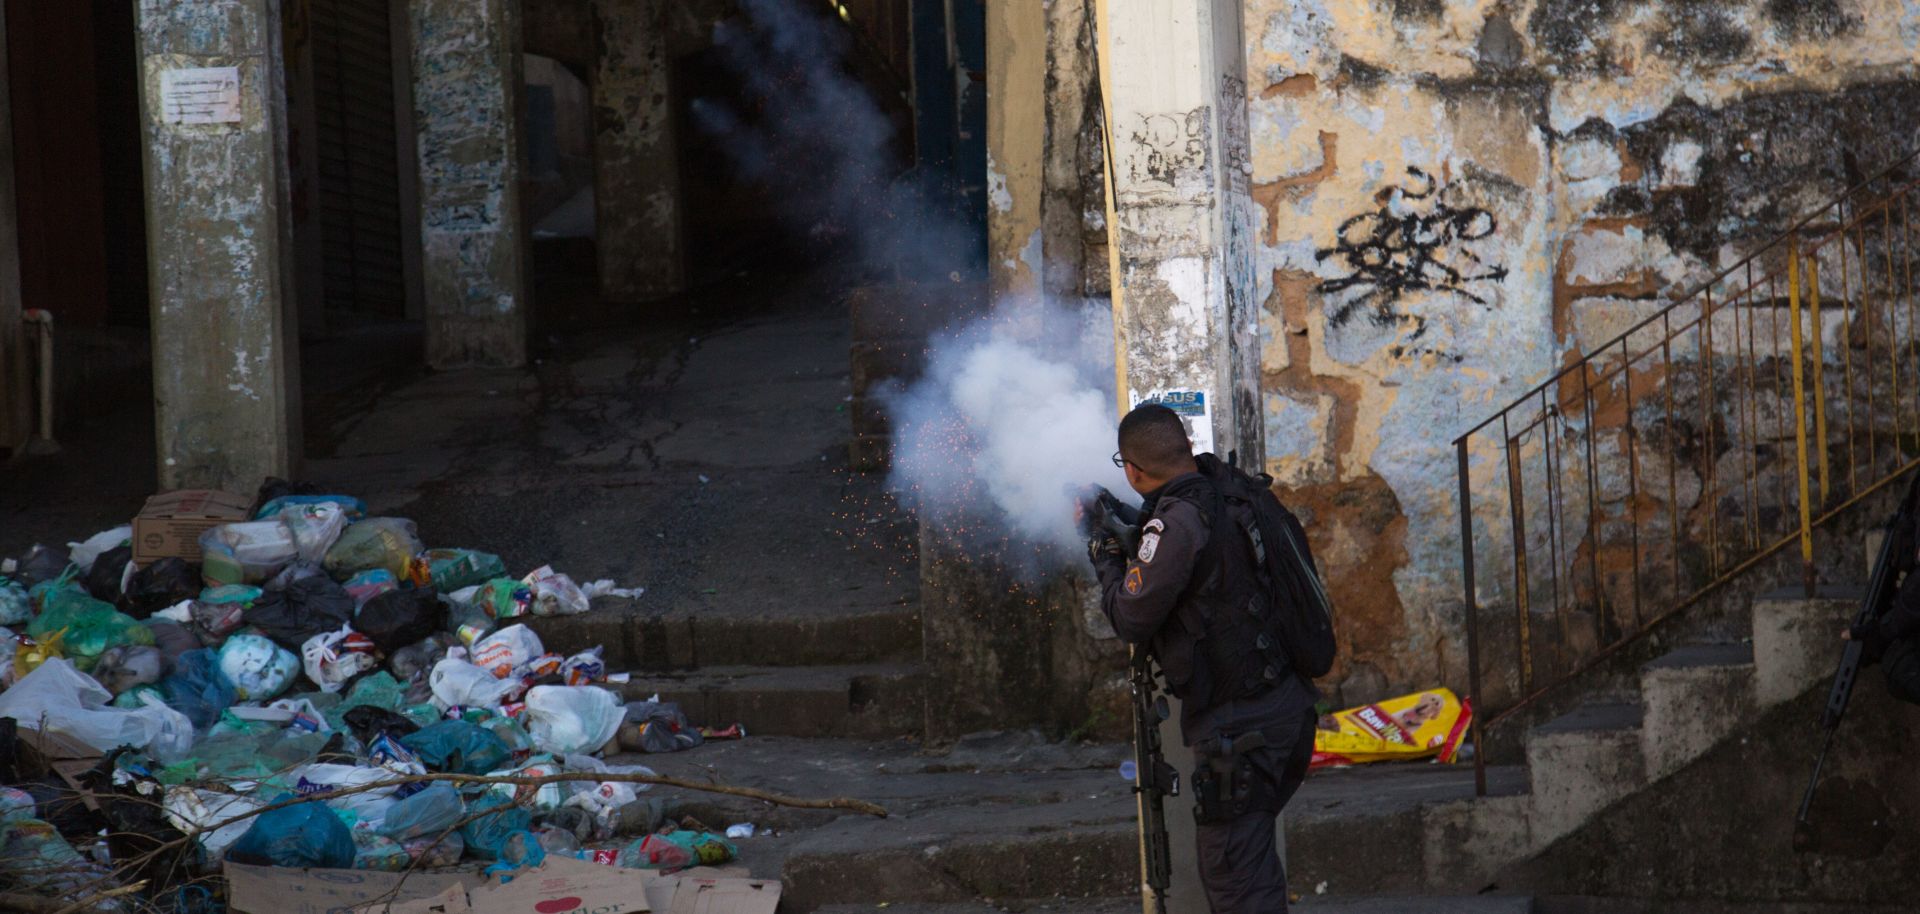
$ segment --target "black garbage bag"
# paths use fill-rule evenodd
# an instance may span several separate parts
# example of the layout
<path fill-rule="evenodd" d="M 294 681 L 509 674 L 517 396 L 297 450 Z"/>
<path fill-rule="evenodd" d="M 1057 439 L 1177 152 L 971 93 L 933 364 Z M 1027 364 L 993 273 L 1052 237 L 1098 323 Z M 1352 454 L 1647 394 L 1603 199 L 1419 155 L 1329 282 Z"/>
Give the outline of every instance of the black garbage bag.
<path fill-rule="evenodd" d="M 298 653 L 306 641 L 317 635 L 337 631 L 352 620 L 354 603 L 352 597 L 339 585 L 329 579 L 308 577 L 294 582 L 281 592 L 264 592 L 244 613 L 244 622 L 254 627 L 283 647 Z"/>
<path fill-rule="evenodd" d="M 120 603 L 123 595 L 122 586 L 126 567 L 132 561 L 132 549 L 130 545 L 124 545 L 101 553 L 90 568 L 83 582 L 85 589 L 97 599 L 112 604 Z"/>
<path fill-rule="evenodd" d="M 264 505 L 275 499 L 290 496 L 327 494 L 320 486 L 304 481 L 291 481 L 275 477 L 267 477 L 257 491 L 255 500 L 249 512 L 250 517 L 257 513 Z"/>
<path fill-rule="evenodd" d="M 354 629 L 367 636 L 386 654 L 393 654 L 430 636 L 445 627 L 447 616 L 446 608 L 433 588 L 406 584 L 375 597 L 361 607 L 354 621 Z"/>
<path fill-rule="evenodd" d="M 57 579 L 65 572 L 71 561 L 68 551 L 65 547 L 50 547 L 37 544 L 19 559 L 17 571 L 13 576 L 23 587 L 29 588 L 40 583 Z"/>
<path fill-rule="evenodd" d="M 369 745 L 375 737 L 384 732 L 397 739 L 410 735 L 420 729 L 418 725 L 408 718 L 394 711 L 372 705 L 359 705 L 346 711 L 342 719 L 358 741 Z"/>
<path fill-rule="evenodd" d="M 197 597 L 203 588 L 199 567 L 174 556 L 156 561 L 135 573 L 124 596 L 122 607 L 124 612 L 137 619 L 146 619 L 156 612 Z"/>

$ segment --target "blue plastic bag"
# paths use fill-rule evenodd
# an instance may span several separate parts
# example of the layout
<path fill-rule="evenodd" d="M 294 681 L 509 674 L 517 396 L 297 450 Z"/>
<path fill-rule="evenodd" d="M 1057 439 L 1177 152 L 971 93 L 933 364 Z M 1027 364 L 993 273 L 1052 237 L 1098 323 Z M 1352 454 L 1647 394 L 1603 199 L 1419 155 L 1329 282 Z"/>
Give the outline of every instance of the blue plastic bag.
<path fill-rule="evenodd" d="M 339 495 L 289 495 L 275 498 L 262 505 L 255 515 L 255 520 L 263 520 L 278 517 L 281 511 L 288 507 L 314 505 L 330 502 L 337 504 L 349 520 L 359 520 L 365 516 L 366 506 L 362 500 L 351 496 Z"/>
<path fill-rule="evenodd" d="M 457 790 L 445 784 L 436 784 L 396 802 L 386 812 L 378 833 L 404 842 L 423 836 L 436 836 L 458 825 L 465 814 L 465 807 Z"/>
<path fill-rule="evenodd" d="M 327 806 L 318 802 L 305 802 L 260 814 L 250 828 L 227 850 L 226 859 L 236 863 L 267 866 L 340 869 L 352 867 L 356 857 L 356 847 L 350 830 Z M 284 795 L 274 802 L 290 799 Z"/>
<path fill-rule="evenodd" d="M 514 862 L 532 853 L 527 847 L 539 848 L 538 840 L 530 833 L 531 812 L 515 804 L 511 798 L 500 794 L 488 793 L 472 803 L 468 809 L 470 819 L 460 830 L 469 853 L 482 860 Z"/>
<path fill-rule="evenodd" d="M 237 690 L 219 669 L 217 652 L 210 649 L 200 649 L 183 653 L 174 662 L 174 672 L 160 682 L 159 686 L 167 704 L 187 717 L 197 730 L 207 730 L 219 720 L 221 713 L 237 701 Z"/>
<path fill-rule="evenodd" d="M 441 772 L 483 775 L 504 767 L 511 755 L 509 748 L 498 736 L 480 726 L 461 720 L 444 720 L 401 738 L 401 744 L 415 752 L 430 769 Z"/>

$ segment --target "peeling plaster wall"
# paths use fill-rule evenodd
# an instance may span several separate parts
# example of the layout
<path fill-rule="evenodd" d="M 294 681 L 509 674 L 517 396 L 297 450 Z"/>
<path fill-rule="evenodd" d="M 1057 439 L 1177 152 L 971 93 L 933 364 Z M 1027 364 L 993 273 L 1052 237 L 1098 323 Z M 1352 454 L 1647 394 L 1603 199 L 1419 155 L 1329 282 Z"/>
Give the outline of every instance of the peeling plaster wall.
<path fill-rule="evenodd" d="M 613 301 L 640 301 L 663 297 L 681 290 L 685 284 L 683 220 L 670 79 L 668 0 L 595 0 L 593 7 L 599 34 L 599 51 L 592 86 L 595 115 L 597 232 L 602 295 Z"/>
<path fill-rule="evenodd" d="M 1708 2 L 1678 0 L 1248 0 L 1245 9 L 1254 199 L 1257 204 L 1267 466 L 1314 531 L 1316 553 L 1330 575 L 1348 653 L 1331 679 L 1348 702 L 1439 682 L 1465 687 L 1460 564 L 1452 440 L 1563 365 L 1844 188 L 1849 180 L 1911 149 L 1920 131 L 1920 83 L 1914 82 L 1920 3 L 1880 0 Z"/>
<path fill-rule="evenodd" d="M 413 58 L 415 119 L 420 159 L 428 363 L 436 367 L 476 364 L 519 366 L 526 359 L 526 244 L 520 185 L 525 163 L 521 128 L 520 0 L 410 0 Z"/>
<path fill-rule="evenodd" d="M 141 0 L 138 11 L 153 319 L 153 355 L 161 487 L 207 487 L 249 491 L 266 475 L 289 475 L 299 452 L 297 348 L 293 345 L 291 252 L 280 4 L 274 0 L 204 0 L 194 3 Z M 160 82 L 168 69 L 237 67 L 240 81 L 238 123 L 168 124 L 162 117 Z"/>

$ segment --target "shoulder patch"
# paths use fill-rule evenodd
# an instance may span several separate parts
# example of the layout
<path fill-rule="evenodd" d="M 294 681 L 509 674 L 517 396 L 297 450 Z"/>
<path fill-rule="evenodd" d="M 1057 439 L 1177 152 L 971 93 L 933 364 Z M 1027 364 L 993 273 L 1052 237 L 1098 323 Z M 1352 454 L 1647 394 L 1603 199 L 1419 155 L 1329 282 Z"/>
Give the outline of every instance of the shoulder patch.
<path fill-rule="evenodd" d="M 1161 536 L 1160 532 L 1152 528 L 1151 523 L 1141 540 L 1137 552 L 1137 560 L 1143 564 L 1150 564 L 1155 556 Z M 1160 523 L 1154 520 L 1154 524 Z"/>
<path fill-rule="evenodd" d="M 1138 567 L 1130 568 L 1124 580 L 1124 588 L 1129 595 L 1138 595 L 1142 589 L 1143 583 L 1141 571 Z"/>

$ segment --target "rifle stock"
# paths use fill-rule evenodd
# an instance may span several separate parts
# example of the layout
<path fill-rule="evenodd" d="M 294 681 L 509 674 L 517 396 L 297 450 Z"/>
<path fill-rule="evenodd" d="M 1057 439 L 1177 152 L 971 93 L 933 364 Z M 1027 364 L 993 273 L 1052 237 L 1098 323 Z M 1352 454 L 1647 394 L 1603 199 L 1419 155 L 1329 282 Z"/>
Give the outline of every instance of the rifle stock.
<path fill-rule="evenodd" d="M 1144 648 L 1136 647 L 1132 649 L 1129 675 L 1135 714 L 1135 792 L 1138 797 L 1143 856 L 1143 883 L 1153 896 L 1155 910 L 1164 914 L 1166 894 L 1171 880 L 1171 851 L 1165 816 L 1165 797 L 1179 795 L 1179 774 L 1164 760 L 1159 725 L 1168 716 L 1166 702 L 1159 695 L 1149 655 Z"/>
<path fill-rule="evenodd" d="M 1891 604 L 1897 589 L 1901 570 L 1913 553 L 1912 535 L 1916 498 L 1920 493 L 1920 475 L 1916 475 L 1896 514 L 1887 524 L 1886 533 L 1874 563 L 1867 591 L 1849 629 L 1855 632 L 1884 613 Z M 1798 844 L 1805 840 L 1812 805 L 1825 759 L 1849 704 L 1864 657 L 1864 645 L 1858 640 L 1847 640 L 1822 710 L 1819 726 L 1822 731 L 1821 745 L 1795 820 L 1795 839 Z"/>

